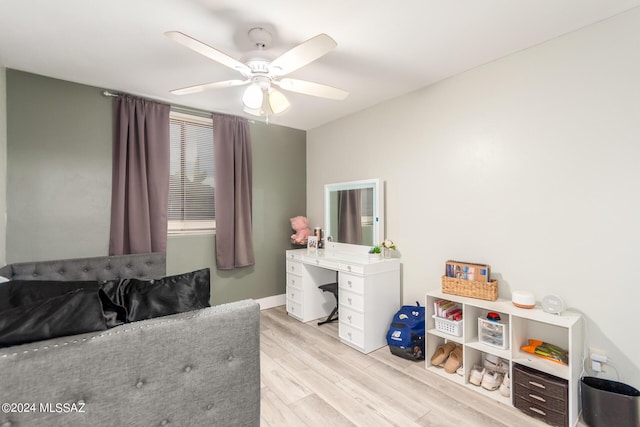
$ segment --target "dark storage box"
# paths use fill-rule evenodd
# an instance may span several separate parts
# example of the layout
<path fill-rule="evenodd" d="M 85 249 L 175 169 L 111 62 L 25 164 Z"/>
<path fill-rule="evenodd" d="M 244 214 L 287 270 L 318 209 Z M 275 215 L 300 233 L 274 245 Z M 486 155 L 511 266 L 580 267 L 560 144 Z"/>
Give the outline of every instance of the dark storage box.
<path fill-rule="evenodd" d="M 640 391 L 628 385 L 619 382 L 593 377 L 582 377 L 581 382 L 582 408 L 583 420 L 589 427 L 606 427 L 617 426 L 640 427 Z"/>

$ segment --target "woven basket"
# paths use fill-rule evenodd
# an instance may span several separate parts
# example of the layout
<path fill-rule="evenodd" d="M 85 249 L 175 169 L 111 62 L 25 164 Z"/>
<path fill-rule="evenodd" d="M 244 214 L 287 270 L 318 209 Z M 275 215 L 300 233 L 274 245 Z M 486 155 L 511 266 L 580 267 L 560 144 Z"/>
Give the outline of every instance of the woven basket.
<path fill-rule="evenodd" d="M 488 282 L 484 282 L 467 280 L 444 276 L 442 276 L 442 292 L 445 293 L 468 297 L 493 301 L 498 300 L 498 280 L 492 280 Z"/>

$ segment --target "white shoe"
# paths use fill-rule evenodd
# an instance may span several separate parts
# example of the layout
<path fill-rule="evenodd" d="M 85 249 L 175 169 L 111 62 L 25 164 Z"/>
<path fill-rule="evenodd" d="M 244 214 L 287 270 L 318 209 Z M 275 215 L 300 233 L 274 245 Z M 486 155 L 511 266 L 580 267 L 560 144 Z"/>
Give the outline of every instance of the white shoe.
<path fill-rule="evenodd" d="M 510 381 L 508 372 L 507 372 L 504 377 L 503 381 L 499 388 L 500 394 L 505 397 L 509 397 L 510 395 Z"/>
<path fill-rule="evenodd" d="M 499 388 L 503 380 L 503 374 L 496 372 L 487 371 L 483 376 L 481 386 L 488 390 L 493 391 Z"/>
<path fill-rule="evenodd" d="M 485 369 L 484 368 L 477 365 L 474 365 L 470 373 L 469 380 L 470 383 L 477 386 L 480 386 L 482 382 L 483 377 L 485 373 Z"/>

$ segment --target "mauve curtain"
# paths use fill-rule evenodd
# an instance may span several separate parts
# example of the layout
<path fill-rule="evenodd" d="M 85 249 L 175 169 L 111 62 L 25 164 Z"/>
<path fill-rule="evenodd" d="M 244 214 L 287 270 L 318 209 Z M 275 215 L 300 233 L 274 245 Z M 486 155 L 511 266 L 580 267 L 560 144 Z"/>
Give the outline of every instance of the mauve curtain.
<path fill-rule="evenodd" d="M 215 202 L 216 222 L 216 260 L 217 268 L 221 270 L 228 270 L 255 264 L 252 237 L 252 153 L 248 121 L 244 118 L 212 113 L 214 133 Z"/>
<path fill-rule="evenodd" d="M 115 122 L 113 155 L 111 222 L 109 253 L 113 255 L 154 252 L 166 252 L 170 149 L 169 124 L 170 106 L 126 95 L 121 95 L 114 99 L 114 114 Z"/>
<path fill-rule="evenodd" d="M 338 241 L 343 243 L 362 244 L 361 202 L 361 189 L 343 190 L 338 193 Z"/>

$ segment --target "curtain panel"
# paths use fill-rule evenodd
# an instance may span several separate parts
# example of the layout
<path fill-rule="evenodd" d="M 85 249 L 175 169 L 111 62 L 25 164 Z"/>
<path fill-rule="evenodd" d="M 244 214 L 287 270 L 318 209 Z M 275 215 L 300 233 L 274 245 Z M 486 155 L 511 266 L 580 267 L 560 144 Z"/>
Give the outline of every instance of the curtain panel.
<path fill-rule="evenodd" d="M 216 219 L 216 264 L 218 269 L 226 270 L 255 265 L 252 235 L 252 149 L 248 122 L 245 118 L 214 113 L 212 114 L 214 134 L 215 205 Z"/>
<path fill-rule="evenodd" d="M 169 182 L 170 144 L 169 119 L 170 107 L 171 106 L 126 95 L 121 95 L 114 99 L 114 118 L 115 124 L 113 150 L 111 222 L 109 253 L 113 255 L 154 252 L 166 252 L 167 232 L 167 215 Z"/>

